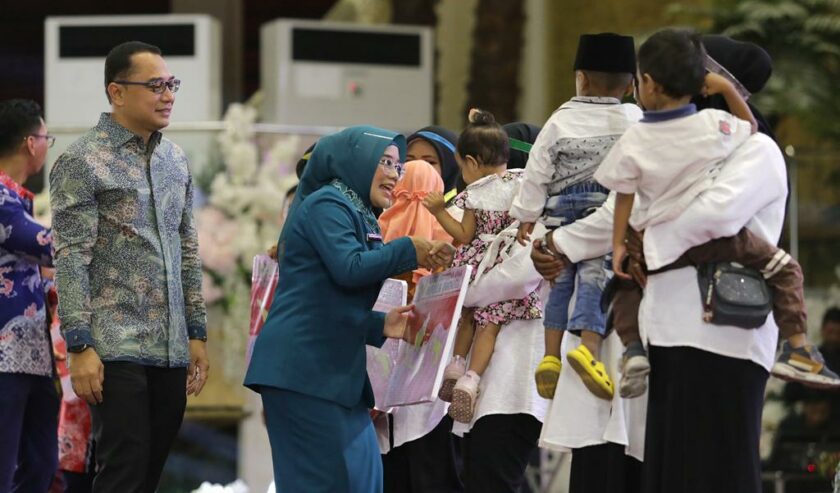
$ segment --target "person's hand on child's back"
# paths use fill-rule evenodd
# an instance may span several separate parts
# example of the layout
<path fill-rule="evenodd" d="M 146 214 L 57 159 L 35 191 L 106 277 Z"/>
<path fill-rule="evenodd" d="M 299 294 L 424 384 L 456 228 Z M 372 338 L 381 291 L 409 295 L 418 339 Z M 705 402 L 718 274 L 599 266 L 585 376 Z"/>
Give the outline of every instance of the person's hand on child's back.
<path fill-rule="evenodd" d="M 429 192 L 423 200 L 423 204 L 426 209 L 433 214 L 438 214 L 445 211 L 446 206 L 446 202 L 442 193 L 436 192 Z"/>
<path fill-rule="evenodd" d="M 519 226 L 516 239 L 522 246 L 526 245 L 530 240 L 530 236 L 533 231 L 534 227 L 534 223 L 530 222 L 521 222 Z"/>
<path fill-rule="evenodd" d="M 708 96 L 716 94 L 720 94 L 734 89 L 733 84 L 726 78 L 716 73 L 708 72 L 705 78 L 705 83 L 702 92 L 702 96 Z"/>

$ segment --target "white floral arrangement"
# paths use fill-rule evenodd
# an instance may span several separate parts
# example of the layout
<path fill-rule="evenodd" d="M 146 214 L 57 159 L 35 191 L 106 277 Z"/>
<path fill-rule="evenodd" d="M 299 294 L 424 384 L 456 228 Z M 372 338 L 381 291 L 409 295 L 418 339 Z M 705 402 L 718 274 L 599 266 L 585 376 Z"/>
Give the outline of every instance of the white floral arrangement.
<path fill-rule="evenodd" d="M 250 278 L 253 258 L 276 242 L 282 226 L 282 213 L 286 191 L 298 181 L 294 176 L 281 176 L 281 169 L 292 169 L 298 158 L 299 139 L 295 135 L 278 139 L 268 152 L 261 156 L 254 129 L 258 114 L 254 104 L 237 104 L 230 105 L 224 117 L 225 130 L 217 137 L 225 167 L 214 176 L 208 191 L 207 204 L 196 211 L 199 251 L 205 272 L 202 291 L 208 307 L 208 328 L 220 330 L 221 340 L 213 343 L 224 347 L 223 371 L 226 377 L 233 380 L 242 379 L 250 313 Z"/>
<path fill-rule="evenodd" d="M 198 489 L 193 490 L 192 493 L 249 493 L 250 490 L 243 480 L 239 479 L 227 485 L 215 484 L 207 482 L 203 482 Z"/>

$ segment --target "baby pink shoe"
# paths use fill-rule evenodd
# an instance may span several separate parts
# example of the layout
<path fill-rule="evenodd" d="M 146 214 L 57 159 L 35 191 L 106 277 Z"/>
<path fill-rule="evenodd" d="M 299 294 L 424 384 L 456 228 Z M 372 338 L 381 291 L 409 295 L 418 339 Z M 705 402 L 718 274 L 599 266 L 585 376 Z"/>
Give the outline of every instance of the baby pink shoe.
<path fill-rule="evenodd" d="M 457 380 L 463 376 L 466 372 L 466 361 L 462 356 L 455 355 L 445 369 L 443 378 L 443 382 L 438 394 L 438 397 L 445 402 L 452 402 L 453 390 Z"/>
<path fill-rule="evenodd" d="M 449 408 L 448 413 L 454 420 L 463 423 L 470 423 L 474 416 L 476 402 L 479 392 L 479 384 L 481 377 L 474 371 L 470 370 L 457 380 L 452 392 L 452 402 Z"/>

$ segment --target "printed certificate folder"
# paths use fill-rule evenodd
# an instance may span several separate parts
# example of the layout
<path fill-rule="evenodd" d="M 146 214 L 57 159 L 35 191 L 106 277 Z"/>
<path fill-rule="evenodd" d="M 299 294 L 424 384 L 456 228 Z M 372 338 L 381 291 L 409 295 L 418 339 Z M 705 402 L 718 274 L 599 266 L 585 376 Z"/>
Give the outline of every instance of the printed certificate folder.
<path fill-rule="evenodd" d="M 372 365 L 369 352 L 368 369 L 376 399 L 376 409 L 387 411 L 394 407 L 429 402 L 436 398 L 443 379 L 443 372 L 451 353 L 472 266 L 462 266 L 422 278 L 417 285 L 414 301 L 414 317 L 410 319 L 408 328 L 410 344 L 404 341 L 390 340 L 380 349 L 378 364 Z M 386 357 L 383 353 L 394 356 L 389 365 L 385 363 Z M 383 375 L 386 366 L 390 371 Z"/>
<path fill-rule="evenodd" d="M 386 407 L 384 399 L 388 388 L 389 382 L 399 351 L 400 340 L 388 338 L 381 347 L 367 346 L 367 370 L 375 398 L 375 409 L 382 411 L 388 411 L 390 407 Z M 405 280 L 387 279 L 383 284 L 377 300 L 372 310 L 386 313 L 395 308 L 406 305 L 407 301 L 407 284 Z"/>

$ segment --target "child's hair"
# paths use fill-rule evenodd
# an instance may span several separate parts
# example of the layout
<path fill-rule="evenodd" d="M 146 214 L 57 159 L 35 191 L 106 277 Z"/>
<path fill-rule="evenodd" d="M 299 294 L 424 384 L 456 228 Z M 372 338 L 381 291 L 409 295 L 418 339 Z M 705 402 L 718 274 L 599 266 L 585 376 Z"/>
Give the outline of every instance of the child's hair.
<path fill-rule="evenodd" d="M 638 65 L 640 75 L 649 74 L 654 81 L 662 86 L 665 93 L 670 96 L 676 98 L 698 95 L 704 86 L 706 72 L 705 65 L 706 54 L 700 35 L 691 30 L 667 28 L 657 32 L 641 45 L 638 55 Z"/>
<path fill-rule="evenodd" d="M 588 78 L 594 95 L 610 95 L 622 92 L 627 89 L 633 79 L 635 74 L 623 72 L 608 72 L 588 70 L 580 69 Z"/>
<path fill-rule="evenodd" d="M 480 165 L 495 166 L 507 163 L 510 155 L 509 138 L 503 128 L 495 121 L 495 117 L 489 112 L 474 108 L 469 111 L 469 123 L 459 136 L 457 144 L 457 152 L 463 158 L 469 155 L 474 157 Z"/>

